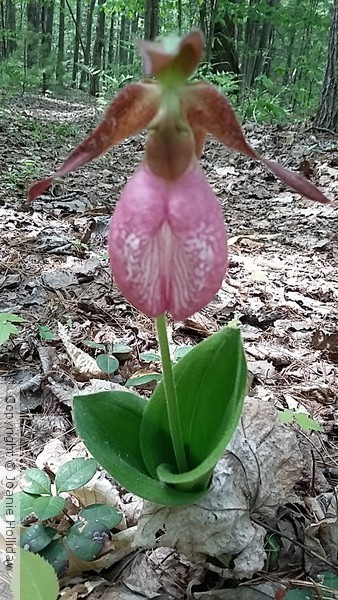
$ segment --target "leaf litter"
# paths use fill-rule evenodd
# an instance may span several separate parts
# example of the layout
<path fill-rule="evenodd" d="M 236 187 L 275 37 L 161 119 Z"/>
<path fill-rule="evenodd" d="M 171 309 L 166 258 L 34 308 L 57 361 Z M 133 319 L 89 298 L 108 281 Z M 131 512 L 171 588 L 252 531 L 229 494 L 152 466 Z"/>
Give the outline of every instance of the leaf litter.
<path fill-rule="evenodd" d="M 252 161 L 229 152 L 214 141 L 208 141 L 201 163 L 222 205 L 229 230 L 230 266 L 222 288 L 208 307 L 183 323 L 172 323 L 170 342 L 172 354 L 187 346 L 192 346 L 233 319 L 241 324 L 250 374 L 251 386 L 244 418 L 228 453 L 216 468 L 213 492 L 219 513 L 215 527 L 216 539 L 209 539 L 203 517 L 198 516 L 199 532 L 190 527 L 184 515 L 199 508 L 154 511 L 102 473 L 81 498 L 111 498 L 123 513 L 127 536 L 108 551 L 84 578 L 79 565 L 74 565 L 73 579 L 65 580 L 61 598 L 119 599 L 150 598 L 281 598 L 291 583 L 309 577 L 318 582 L 318 573 L 337 568 L 338 401 L 338 200 L 324 207 L 299 198 Z M 25 189 L 34 179 L 52 170 L 84 134 L 94 127 L 101 109 L 80 97 L 63 100 L 27 96 L 6 102 L 0 113 L 1 136 L 0 157 L 3 184 L 0 193 L 0 223 L 2 242 L 0 261 L 0 313 L 23 318 L 0 347 L 0 388 L 16 386 L 21 396 L 22 426 L 22 453 L 24 466 L 44 466 L 53 472 L 71 456 L 87 456 L 72 427 L 70 404 L 73 394 L 118 387 L 141 374 L 150 377 L 160 371 L 160 363 L 142 360 L 142 354 L 158 352 L 153 322 L 130 307 L 111 280 L 106 247 L 109 219 L 124 184 L 142 158 L 144 134 L 129 139 L 116 150 L 58 183 L 32 205 L 26 204 Z M 338 197 L 338 151 L 331 136 L 308 129 L 249 124 L 244 127 L 251 145 L 292 168 L 300 170 L 334 199 Z M 129 351 L 116 356 L 120 367 L 111 374 L 102 372 L 95 361 L 105 344 L 121 344 Z M 300 428 L 294 419 L 287 426 L 278 421 L 278 412 L 290 410 L 318 423 L 320 432 Z M 250 441 L 249 460 L 239 440 L 244 434 Z M 245 486 L 231 462 L 241 463 L 246 479 Z M 223 483 L 230 468 L 233 496 Z M 228 556 L 221 556 L 222 541 L 228 535 Z M 277 543 L 272 568 L 270 538 Z M 150 395 L 147 385 L 140 393 Z M 232 477 L 239 477 L 236 487 Z M 253 426 L 257 434 L 248 433 Z"/>

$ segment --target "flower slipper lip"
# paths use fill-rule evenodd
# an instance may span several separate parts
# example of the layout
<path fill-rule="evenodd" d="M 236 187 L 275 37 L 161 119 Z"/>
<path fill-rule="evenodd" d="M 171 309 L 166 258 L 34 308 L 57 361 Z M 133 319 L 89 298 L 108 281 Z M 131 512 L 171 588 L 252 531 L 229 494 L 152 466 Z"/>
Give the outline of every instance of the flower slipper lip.
<path fill-rule="evenodd" d="M 167 311 L 177 320 L 183 320 L 209 303 L 220 287 L 227 268 L 227 237 L 221 208 L 198 162 L 195 158 L 191 165 L 180 178 L 174 181 L 168 181 L 154 175 L 147 164 L 142 164 L 125 186 L 112 218 L 108 245 L 111 265 L 115 281 L 124 296 L 139 310 L 150 317 L 155 317 Z"/>

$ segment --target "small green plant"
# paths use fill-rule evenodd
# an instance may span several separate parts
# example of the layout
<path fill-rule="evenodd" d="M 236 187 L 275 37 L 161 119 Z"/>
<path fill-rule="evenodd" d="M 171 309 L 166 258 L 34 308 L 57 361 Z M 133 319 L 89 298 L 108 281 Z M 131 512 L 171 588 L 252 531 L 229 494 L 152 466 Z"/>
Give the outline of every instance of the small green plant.
<path fill-rule="evenodd" d="M 279 417 L 282 422 L 286 424 L 289 423 L 295 423 L 302 429 L 306 431 L 322 431 L 320 424 L 315 420 L 310 417 L 305 413 L 300 413 L 302 412 L 297 413 L 289 409 L 285 409 L 279 412 Z"/>
<path fill-rule="evenodd" d="M 128 345 L 121 343 L 100 343 L 94 342 L 90 340 L 85 340 L 84 343 L 87 346 L 94 349 L 104 351 L 96 357 L 96 363 L 103 373 L 110 374 L 114 373 L 119 367 L 119 359 L 125 359 L 131 354 L 132 350 Z"/>
<path fill-rule="evenodd" d="M 93 476 L 97 469 L 97 462 L 93 459 L 78 458 L 68 462 L 61 466 L 56 475 L 54 484 L 46 472 L 37 468 L 32 468 L 25 471 L 20 485 L 21 491 L 14 495 L 14 505 L 17 519 L 21 524 L 20 544 L 21 548 L 40 555 L 51 564 L 58 575 L 65 573 L 69 564 L 69 553 L 84 561 L 92 561 L 99 557 L 107 540 L 111 538 L 111 531 L 120 523 L 122 516 L 111 506 L 104 504 L 93 504 L 81 507 L 72 492 L 86 484 Z M 6 498 L 0 503 L 0 510 L 2 515 L 6 514 Z M 67 500 L 62 494 L 69 493 Z"/>
<path fill-rule="evenodd" d="M 20 332 L 19 328 L 14 324 L 24 322 L 24 319 L 18 315 L 10 313 L 6 313 L 2 312 L 0 315 L 0 345 L 4 344 L 9 340 L 11 336 Z"/>
<path fill-rule="evenodd" d="M 45 341 L 53 341 L 58 339 L 58 336 L 46 325 L 38 325 L 37 327 L 41 339 Z"/>

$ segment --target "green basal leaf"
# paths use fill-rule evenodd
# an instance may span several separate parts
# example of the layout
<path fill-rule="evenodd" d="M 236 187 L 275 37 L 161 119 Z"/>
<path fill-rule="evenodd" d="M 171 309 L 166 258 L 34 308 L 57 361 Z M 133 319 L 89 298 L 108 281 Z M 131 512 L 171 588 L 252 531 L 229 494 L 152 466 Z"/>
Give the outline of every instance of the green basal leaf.
<path fill-rule="evenodd" d="M 110 533 L 108 528 L 103 523 L 98 523 L 94 522 L 79 522 L 73 525 L 69 531 L 65 539 L 66 542 L 71 551 L 80 559 L 86 561 L 92 561 L 98 557 L 103 547 L 106 540 L 109 539 Z"/>
<path fill-rule="evenodd" d="M 112 507 L 106 504 L 94 504 L 88 506 L 84 508 L 80 511 L 78 516 L 84 519 L 89 522 L 94 521 L 102 523 L 110 530 L 116 527 L 120 523 L 122 519 L 122 515 Z"/>
<path fill-rule="evenodd" d="M 170 437 L 163 383 L 159 384 L 152 396 L 145 409 L 142 421 L 140 435 L 142 455 L 147 468 L 153 477 L 157 476 L 163 481 L 185 490 L 201 490 L 207 486 L 215 464 L 222 455 L 236 428 L 242 411 L 244 397 L 246 389 L 247 374 L 245 358 L 239 328 L 225 327 L 196 346 L 173 367 L 179 407 L 182 433 L 185 445 L 187 458 L 190 470 L 178 475 Z"/>
<path fill-rule="evenodd" d="M 203 494 L 181 492 L 170 487 L 159 481 L 156 477 L 152 478 L 144 464 L 141 452 L 139 438 L 142 415 L 148 400 L 129 392 L 110 391 L 93 394 L 86 396 L 81 395 L 74 398 L 73 406 L 75 425 L 78 433 L 83 440 L 90 452 L 102 466 L 122 485 L 136 495 L 156 503 L 166 505 L 181 505 L 191 503 L 197 500 Z"/>
<path fill-rule="evenodd" d="M 53 528 L 47 527 L 42 524 L 38 523 L 34 523 L 28 527 L 24 528 L 20 536 L 20 546 L 25 549 L 31 551 L 35 553 L 42 550 L 52 541 L 55 536 L 56 532 Z"/>
<path fill-rule="evenodd" d="M 43 471 L 37 468 L 32 468 L 26 470 L 23 475 L 20 485 L 21 489 L 26 493 L 38 495 L 51 493 L 51 482 L 49 476 Z"/>
<path fill-rule="evenodd" d="M 54 540 L 43 550 L 39 554 L 43 557 L 49 562 L 59 576 L 64 574 L 69 564 L 69 555 L 67 550 L 64 546 L 63 541 L 61 538 Z"/>
<path fill-rule="evenodd" d="M 62 465 L 59 469 L 56 475 L 55 482 L 56 488 L 58 493 L 75 490 L 84 485 L 93 477 L 97 469 L 97 464 L 94 459 L 76 458 Z"/>
<path fill-rule="evenodd" d="M 96 357 L 96 362 L 101 371 L 107 374 L 110 374 L 115 372 L 119 367 L 119 362 L 116 357 L 108 355 L 109 354 L 101 354 Z"/>
<path fill-rule="evenodd" d="M 19 555 L 14 564 L 12 582 L 11 586 L 13 594 L 13 600 L 57 600 L 59 592 L 59 586 L 57 577 L 55 571 L 48 562 L 38 555 L 20 548 Z"/>
<path fill-rule="evenodd" d="M 38 519 L 42 521 L 45 520 L 50 519 L 57 516 L 62 512 L 66 505 L 66 500 L 58 496 L 54 497 L 50 496 L 40 496 L 35 500 L 34 505 L 34 512 Z"/>

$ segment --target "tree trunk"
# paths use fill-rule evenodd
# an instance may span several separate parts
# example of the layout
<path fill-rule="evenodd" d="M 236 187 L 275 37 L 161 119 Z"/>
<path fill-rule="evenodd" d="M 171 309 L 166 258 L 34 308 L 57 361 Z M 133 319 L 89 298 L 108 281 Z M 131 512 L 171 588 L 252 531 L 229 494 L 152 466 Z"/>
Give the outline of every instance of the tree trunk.
<path fill-rule="evenodd" d="M 64 52 L 65 30 L 65 0 L 60 0 L 59 21 L 58 42 L 57 53 L 56 76 L 56 81 L 61 85 L 63 85 L 64 69 Z"/>
<path fill-rule="evenodd" d="M 199 16 L 200 20 L 204 18 L 204 32 L 206 41 L 205 42 L 205 58 L 206 62 L 210 62 L 212 53 L 212 50 L 214 46 L 214 40 L 215 28 L 218 6 L 218 0 L 211 0 L 210 5 L 210 14 L 209 23 L 207 23 L 206 15 L 206 4 L 205 7 L 205 16 L 204 13 L 204 8 Z"/>
<path fill-rule="evenodd" d="M 221 71 L 239 74 L 239 67 L 238 56 L 235 44 L 235 25 L 227 11 L 221 14 L 223 20 L 216 20 L 214 29 L 211 59 L 212 71 L 215 72 Z"/>
<path fill-rule="evenodd" d="M 100 83 L 100 73 L 102 65 L 102 54 L 104 45 L 105 25 L 105 11 L 103 10 L 103 6 L 106 0 L 98 0 L 98 12 L 96 28 L 96 33 L 94 45 L 93 52 L 92 64 L 94 71 L 90 78 L 90 95 L 95 96 L 99 95 Z"/>
<path fill-rule="evenodd" d="M 114 70 L 113 69 L 114 49 L 114 33 L 115 15 L 113 11 L 110 18 L 109 35 L 108 51 L 107 60 L 107 66 L 110 71 Z"/>
<path fill-rule="evenodd" d="M 93 16 L 95 4 L 96 0 L 88 0 L 87 16 L 86 27 L 86 40 L 84 56 L 84 65 L 88 67 L 90 66 L 91 44 L 92 36 Z M 86 82 L 88 79 L 87 73 L 84 68 L 81 72 L 80 83 L 80 89 L 84 89 Z"/>
<path fill-rule="evenodd" d="M 51 53 L 53 28 L 54 10 L 55 1 L 51 0 L 46 0 L 42 6 L 41 17 L 41 27 L 42 31 L 41 50 L 41 64 L 44 68 L 49 58 Z"/>
<path fill-rule="evenodd" d="M 139 18 L 137 14 L 133 19 L 131 23 L 130 36 L 130 46 L 128 60 L 128 65 L 132 65 L 134 61 L 135 51 L 134 43 L 138 29 L 138 22 Z"/>
<path fill-rule="evenodd" d="M 146 0 L 145 3 L 144 33 L 145 39 L 151 40 L 155 39 L 158 35 L 159 31 L 158 12 L 159 8 L 159 0 Z"/>
<path fill-rule="evenodd" d="M 31 68 L 38 63 L 39 34 L 40 30 L 41 16 L 41 7 L 39 2 L 35 0 L 28 0 L 27 5 L 27 69 Z"/>
<path fill-rule="evenodd" d="M 73 57 L 72 80 L 74 85 L 76 84 L 77 74 L 78 74 L 79 52 L 80 43 L 81 29 L 81 0 L 76 0 L 76 11 L 75 22 L 76 20 L 75 31 L 74 46 Z"/>
<path fill-rule="evenodd" d="M 330 33 L 326 71 L 324 79 L 320 103 L 316 118 L 316 126 L 328 129 L 338 134 L 338 0 L 334 0 L 332 21 Z"/>
<path fill-rule="evenodd" d="M 182 33 L 182 0 L 177 0 L 177 8 L 178 26 L 178 34 L 181 35 Z"/>
<path fill-rule="evenodd" d="M 15 4 L 13 0 L 7 0 L 6 5 L 6 28 L 8 33 L 7 42 L 7 55 L 10 56 L 16 49 L 17 44 L 16 43 L 16 9 Z"/>
<path fill-rule="evenodd" d="M 127 27 L 127 20 L 124 14 L 122 14 L 121 19 L 120 25 L 119 48 L 119 66 L 125 66 L 127 63 L 126 35 Z"/>
<path fill-rule="evenodd" d="M 265 15 L 265 20 L 262 26 L 258 43 L 257 51 L 256 53 L 252 78 L 252 82 L 260 75 L 263 73 L 265 64 L 267 63 L 270 49 L 270 43 L 273 38 L 274 28 L 273 20 L 271 18 L 275 11 L 278 7 L 280 0 L 269 0 L 267 8 L 268 9 Z"/>
<path fill-rule="evenodd" d="M 7 47 L 5 33 L 5 11 L 4 0 L 0 0 L 0 30 L 2 30 L 2 35 L 0 38 L 1 49 L 0 52 L 0 59 L 3 60 L 7 58 Z"/>

